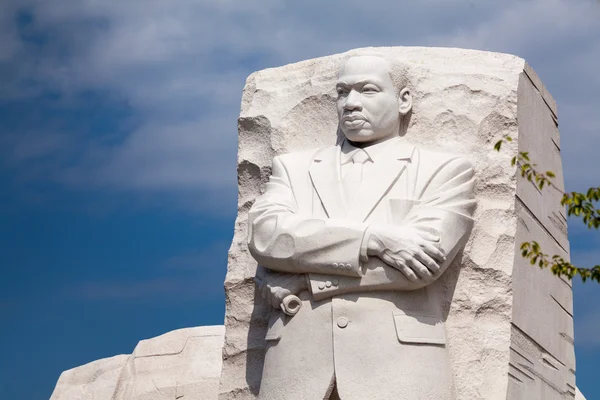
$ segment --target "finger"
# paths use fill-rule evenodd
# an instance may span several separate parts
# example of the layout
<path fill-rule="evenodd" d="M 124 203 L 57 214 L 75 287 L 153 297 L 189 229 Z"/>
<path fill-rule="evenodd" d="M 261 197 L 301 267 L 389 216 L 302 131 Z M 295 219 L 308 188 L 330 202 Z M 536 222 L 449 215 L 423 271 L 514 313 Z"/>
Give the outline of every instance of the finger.
<path fill-rule="evenodd" d="M 431 273 L 435 275 L 440 269 L 440 265 L 424 251 L 420 251 L 415 254 L 416 259 L 422 263 Z"/>
<path fill-rule="evenodd" d="M 407 279 L 413 282 L 416 282 L 420 280 L 413 270 L 403 263 L 401 262 L 396 262 L 397 269 L 403 274 L 405 275 Z"/>
<path fill-rule="evenodd" d="M 395 269 L 399 271 L 410 281 L 415 282 L 419 281 L 419 278 L 412 269 L 407 266 L 404 262 L 406 257 L 402 257 L 401 259 L 397 259 L 391 256 L 388 252 L 384 252 L 381 257 L 382 260 Z"/>
<path fill-rule="evenodd" d="M 440 237 L 438 236 L 425 231 L 419 231 L 418 233 L 422 238 L 431 242 L 436 242 L 436 243 L 440 241 Z"/>
<path fill-rule="evenodd" d="M 435 246 L 437 245 L 431 243 L 425 242 L 422 246 L 422 248 L 428 255 L 436 260 L 441 263 L 442 263 L 447 260 L 446 259 L 444 251 L 438 246 Z"/>
<path fill-rule="evenodd" d="M 272 295 L 270 301 L 272 307 L 276 309 L 280 309 L 281 307 L 281 302 L 279 299 L 276 295 Z"/>
<path fill-rule="evenodd" d="M 276 287 L 271 290 L 270 300 L 271 306 L 279 310 L 281 302 L 282 298 L 280 298 L 282 289 L 281 287 Z"/>
<path fill-rule="evenodd" d="M 380 258 L 387 264 L 392 267 L 395 268 L 397 267 L 397 263 L 395 259 L 392 257 L 390 255 L 387 251 L 384 251 L 381 256 Z"/>
<path fill-rule="evenodd" d="M 276 293 L 277 289 L 275 288 L 270 288 L 267 299 L 267 301 L 272 307 L 277 308 L 278 303 L 276 297 Z"/>
<path fill-rule="evenodd" d="M 290 294 L 289 290 L 281 288 L 278 288 L 272 297 L 272 306 L 276 309 L 280 309 L 284 298 L 288 295 Z"/>
<path fill-rule="evenodd" d="M 412 258 L 407 261 L 408 266 L 412 269 L 417 276 L 422 279 L 428 279 L 432 277 L 432 273 L 418 260 L 416 258 Z"/>

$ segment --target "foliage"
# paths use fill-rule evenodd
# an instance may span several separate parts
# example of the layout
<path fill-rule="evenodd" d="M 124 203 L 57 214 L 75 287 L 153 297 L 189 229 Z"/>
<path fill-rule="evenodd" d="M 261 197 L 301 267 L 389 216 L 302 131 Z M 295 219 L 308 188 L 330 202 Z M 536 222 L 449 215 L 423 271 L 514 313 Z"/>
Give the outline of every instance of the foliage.
<path fill-rule="evenodd" d="M 600 199 L 600 187 L 590 189 L 585 193 L 574 192 L 566 193 L 554 184 L 555 174 L 551 171 L 541 172 L 536 169 L 537 164 L 531 162 L 528 152 L 520 152 L 511 159 L 511 166 L 517 166 L 522 177 L 533 183 L 541 190 L 546 186 L 562 193 L 561 205 L 566 207 L 568 216 L 580 217 L 589 229 L 600 229 L 600 210 L 595 205 Z M 540 245 L 535 241 L 522 243 L 520 247 L 522 256 L 530 261 L 531 265 L 537 265 L 541 268 L 549 268 L 553 274 L 571 279 L 578 274 L 584 282 L 589 279 L 600 283 L 600 264 L 590 268 L 577 267 L 558 255 L 551 256 L 542 252 Z M 494 145 L 494 149 L 499 152 L 504 142 L 512 142 L 511 136 L 505 136 Z"/>

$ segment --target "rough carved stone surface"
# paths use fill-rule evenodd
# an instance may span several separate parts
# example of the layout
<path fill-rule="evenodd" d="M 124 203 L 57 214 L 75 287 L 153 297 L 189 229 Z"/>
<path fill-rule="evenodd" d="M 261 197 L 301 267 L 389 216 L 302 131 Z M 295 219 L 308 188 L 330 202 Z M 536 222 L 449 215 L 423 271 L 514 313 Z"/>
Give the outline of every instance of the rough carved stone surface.
<path fill-rule="evenodd" d="M 223 326 L 207 326 L 176 330 L 154 338 L 140 341 L 132 355 L 122 355 L 100 360 L 63 372 L 52 395 L 51 400 L 170 400 L 174 399 L 203 400 L 216 399 L 218 391 L 224 330 Z"/>
<path fill-rule="evenodd" d="M 425 48 L 377 48 L 396 65 L 396 73 L 405 73 L 413 95 L 413 111 L 405 139 L 422 148 L 465 155 L 475 167 L 477 183 L 475 191 L 478 202 L 473 231 L 464 251 L 441 279 L 439 290 L 448 312 L 446 328 L 457 399 L 572 399 L 575 395 L 571 289 L 569 283 L 525 263 L 517 250 L 520 243 L 534 236 L 546 250 L 569 256 L 565 217 L 555 194 L 539 191 L 510 168 L 510 159 L 519 151 L 528 151 L 542 169 L 555 171 L 560 187 L 562 178 L 555 102 L 525 61 L 512 55 L 457 49 Z M 257 265 L 247 249 L 247 212 L 269 177 L 273 156 L 336 143 L 337 126 L 335 81 L 342 61 L 361 50 L 255 72 L 246 81 L 239 121 L 238 174 L 239 184 L 239 207 L 225 285 L 227 306 L 223 372 L 221 378 L 220 399 L 254 399 L 260 385 L 269 307 L 256 295 L 253 279 Z M 508 134 L 515 140 L 498 153 L 493 150 L 493 143 Z"/>
<path fill-rule="evenodd" d="M 472 216 L 476 207 L 474 170 L 469 161 L 459 155 L 427 151 L 409 143 L 403 137 L 412 106 L 412 94 L 401 78 L 390 74 L 390 64 L 380 56 L 351 57 L 344 62 L 336 82 L 336 107 L 343 138 L 339 144 L 313 150 L 292 152 L 275 158 L 264 194 L 257 198 L 249 212 L 249 251 L 263 268 L 258 271 L 263 299 L 272 305 L 259 400 L 295 400 L 339 397 L 345 400 L 407 398 L 413 400 L 454 400 L 452 371 L 446 343 L 444 323 L 447 315 L 438 281 L 468 240 L 473 224 Z M 299 306 L 293 309 L 285 308 L 285 314 L 276 309 L 287 300 Z"/>
<path fill-rule="evenodd" d="M 81 366 L 65 371 L 61 374 L 51 397 L 51 400 L 84 400 L 111 399 L 116 387 L 120 371 L 127 361 L 129 357 L 128 355 L 118 355 L 113 357 L 97 360 Z"/>

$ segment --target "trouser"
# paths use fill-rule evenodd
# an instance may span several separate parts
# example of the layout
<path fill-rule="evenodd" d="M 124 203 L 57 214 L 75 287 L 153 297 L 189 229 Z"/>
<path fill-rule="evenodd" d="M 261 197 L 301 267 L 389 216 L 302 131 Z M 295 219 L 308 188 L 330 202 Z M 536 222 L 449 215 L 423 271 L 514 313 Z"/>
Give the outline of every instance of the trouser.
<path fill-rule="evenodd" d="M 341 400 L 338 393 L 337 388 L 337 383 L 335 377 L 334 378 L 332 384 L 332 388 L 328 397 L 326 396 L 325 400 Z"/>
<path fill-rule="evenodd" d="M 329 398 L 329 400 L 341 400 L 337 391 L 337 384 L 336 386 L 335 384 L 332 392 Z"/>

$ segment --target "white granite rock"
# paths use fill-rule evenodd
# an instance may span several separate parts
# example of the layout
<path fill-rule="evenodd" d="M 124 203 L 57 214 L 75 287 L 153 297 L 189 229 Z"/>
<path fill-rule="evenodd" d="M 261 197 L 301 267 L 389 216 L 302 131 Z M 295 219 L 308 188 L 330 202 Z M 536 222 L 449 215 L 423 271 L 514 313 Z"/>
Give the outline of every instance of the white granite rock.
<path fill-rule="evenodd" d="M 151 400 L 168 399 L 209 400 L 218 398 L 219 379 L 221 368 L 222 350 L 224 331 L 224 326 L 205 326 L 175 330 L 154 338 L 140 341 L 132 355 L 122 355 L 100 360 L 63 372 L 52 395 L 51 400 Z"/>
<path fill-rule="evenodd" d="M 136 347 L 132 355 L 122 370 L 112 400 L 128 400 L 191 399 L 210 399 L 218 390 L 218 384 L 221 367 L 221 351 L 224 331 L 222 326 L 210 326 L 176 330 L 148 340 L 142 340 Z"/>
<path fill-rule="evenodd" d="M 475 167 L 477 183 L 475 191 L 478 202 L 473 231 L 465 249 L 432 290 L 441 299 L 447 312 L 446 328 L 457 399 L 471 400 L 516 399 L 572 399 L 575 395 L 571 288 L 568 282 L 529 265 L 519 254 L 520 242 L 534 238 L 548 251 L 569 257 L 564 213 L 555 194 L 538 191 L 511 168 L 510 159 L 519 151 L 529 151 L 541 169 L 555 171 L 559 187 L 563 185 L 555 102 L 525 60 L 511 55 L 460 49 L 399 47 L 367 50 L 383 54 L 395 65 L 393 75 L 406 78 L 413 95 L 413 110 L 405 138 L 420 148 L 465 155 Z M 247 249 L 247 212 L 269 177 L 273 156 L 333 144 L 338 138 L 334 83 L 341 63 L 350 56 L 365 51 L 359 50 L 256 72 L 248 78 L 243 95 L 239 125 L 238 171 L 239 189 L 238 211 L 225 285 L 227 302 L 225 347 L 220 399 L 254 399 L 260 385 L 269 307 L 256 296 L 254 281 L 256 263 Z M 509 134 L 515 140 L 499 153 L 493 150 L 494 142 Z"/>
<path fill-rule="evenodd" d="M 120 372 L 130 356 L 128 355 L 118 355 L 113 357 L 97 360 L 81 366 L 65 371 L 61 374 L 54 390 L 51 396 L 51 400 L 87 400 L 110 399 L 114 393 Z"/>

